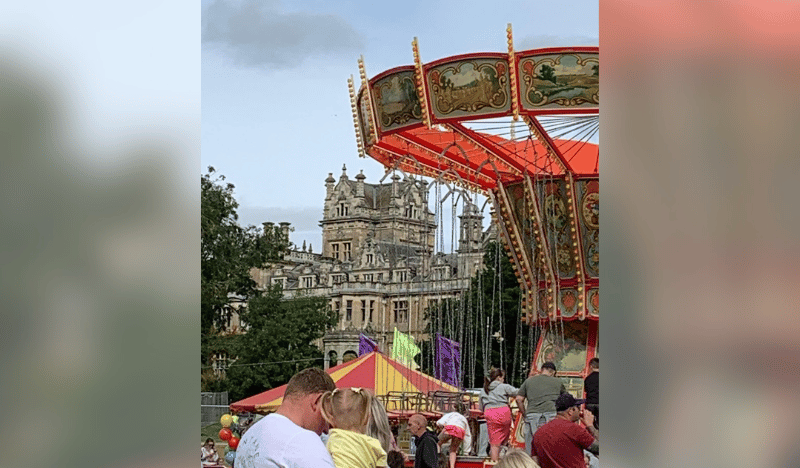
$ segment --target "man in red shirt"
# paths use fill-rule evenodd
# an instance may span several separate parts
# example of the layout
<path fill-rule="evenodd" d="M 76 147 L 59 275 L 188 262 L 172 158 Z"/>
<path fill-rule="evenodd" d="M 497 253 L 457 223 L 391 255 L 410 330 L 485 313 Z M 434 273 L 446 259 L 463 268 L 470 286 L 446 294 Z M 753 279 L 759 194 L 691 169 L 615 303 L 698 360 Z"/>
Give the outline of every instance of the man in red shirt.
<path fill-rule="evenodd" d="M 576 399 L 569 393 L 563 393 L 555 401 L 557 417 L 539 428 L 534 435 L 532 446 L 532 455 L 541 468 L 585 468 L 583 449 L 585 449 L 596 455 L 599 454 L 598 434 L 593 425 L 594 416 L 587 410 L 581 411 L 580 405 L 585 401 Z M 584 423 L 585 428 L 578 424 L 579 419 Z"/>

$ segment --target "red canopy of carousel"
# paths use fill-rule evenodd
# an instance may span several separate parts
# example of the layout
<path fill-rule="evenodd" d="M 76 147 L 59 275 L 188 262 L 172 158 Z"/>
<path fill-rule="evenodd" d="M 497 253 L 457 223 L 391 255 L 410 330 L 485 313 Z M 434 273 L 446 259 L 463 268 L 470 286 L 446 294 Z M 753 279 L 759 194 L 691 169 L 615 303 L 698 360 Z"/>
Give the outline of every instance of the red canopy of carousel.
<path fill-rule="evenodd" d="M 568 172 L 575 176 L 598 176 L 599 146 L 595 143 L 556 139 L 551 142 L 560 154 L 557 158 L 548 155 L 548 149 L 540 141 L 533 139 L 513 141 L 497 136 L 479 132 L 456 124 L 450 124 L 455 130 L 419 127 L 387 135 L 368 149 L 369 155 L 387 167 L 396 167 L 406 172 L 433 177 L 443 175 L 450 180 L 460 180 L 483 190 L 495 189 L 498 180 L 507 181 L 519 179 L 525 174 L 543 174 L 558 176 Z"/>

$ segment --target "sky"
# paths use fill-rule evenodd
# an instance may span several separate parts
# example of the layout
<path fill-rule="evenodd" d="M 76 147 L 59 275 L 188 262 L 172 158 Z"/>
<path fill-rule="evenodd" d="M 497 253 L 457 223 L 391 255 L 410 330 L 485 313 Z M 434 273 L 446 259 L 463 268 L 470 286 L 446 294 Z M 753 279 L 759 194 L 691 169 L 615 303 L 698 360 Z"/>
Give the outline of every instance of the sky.
<path fill-rule="evenodd" d="M 383 166 L 370 158 L 358 158 L 347 81 L 351 75 L 360 86 L 357 60 L 363 55 L 368 78 L 398 66 L 413 64 L 412 41 L 417 36 L 421 60 L 425 63 L 450 56 L 476 52 L 507 52 L 506 26 L 512 24 L 515 50 L 559 46 L 598 46 L 598 0 L 549 2 L 517 0 L 496 3 L 448 0 L 392 2 L 355 1 L 202 0 L 202 133 L 201 172 L 210 166 L 236 186 L 240 225 L 288 221 L 295 227 L 290 239 L 299 246 L 308 241 L 319 253 L 325 180 L 330 172 L 338 181 L 344 164 L 351 179 L 363 170 L 367 183 L 378 183 L 385 174 Z"/>

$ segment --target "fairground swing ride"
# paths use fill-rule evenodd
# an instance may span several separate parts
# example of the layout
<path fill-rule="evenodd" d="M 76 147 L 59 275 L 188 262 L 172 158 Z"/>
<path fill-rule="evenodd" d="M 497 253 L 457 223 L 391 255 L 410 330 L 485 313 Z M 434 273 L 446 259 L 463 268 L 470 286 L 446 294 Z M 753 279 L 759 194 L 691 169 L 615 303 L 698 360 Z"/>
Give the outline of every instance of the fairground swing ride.
<path fill-rule="evenodd" d="M 504 365 L 508 373 L 539 369 L 544 361 L 553 361 L 568 390 L 580 397 L 590 358 L 598 356 L 599 288 L 599 47 L 565 47 L 514 51 L 511 24 L 507 25 L 508 47 L 507 53 L 477 53 L 448 57 L 428 63 L 421 62 L 417 40 L 412 41 L 414 64 L 390 69 L 367 79 L 363 58 L 358 61 L 361 86 L 357 91 L 352 77 L 348 80 L 359 155 L 375 158 L 395 177 L 397 172 L 432 178 L 436 192 L 432 202 L 444 207 L 443 196 L 469 204 L 478 212 L 473 196 L 478 193 L 490 200 L 497 231 L 519 281 L 521 297 L 518 337 L 537 337 L 532 356 L 505 356 L 506 363 L 487 362 L 487 357 L 465 356 L 460 376 L 474 372 L 476 361 L 482 358 L 484 372 L 491 365 Z M 477 323 L 458 324 L 432 318 L 431 330 L 457 340 L 480 340 L 488 346 L 502 336 L 487 310 Z M 519 430 L 512 437 L 512 445 L 520 445 Z"/>

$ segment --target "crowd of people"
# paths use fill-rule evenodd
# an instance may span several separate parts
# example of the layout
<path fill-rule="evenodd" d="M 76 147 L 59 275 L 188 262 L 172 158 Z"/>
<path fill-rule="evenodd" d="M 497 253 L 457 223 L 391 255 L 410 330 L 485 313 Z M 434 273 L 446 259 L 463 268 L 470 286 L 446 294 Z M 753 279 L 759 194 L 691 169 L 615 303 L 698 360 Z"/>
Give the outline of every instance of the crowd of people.
<path fill-rule="evenodd" d="M 289 380 L 280 409 L 252 425 L 242 436 L 236 452 L 235 468 L 315 467 L 352 468 L 403 467 L 410 457 L 399 448 L 383 404 L 366 388 L 337 388 L 331 377 L 320 368 L 310 368 L 299 372 Z M 599 451 L 599 423 L 595 413 L 599 412 L 598 378 L 599 360 L 590 361 L 592 372 L 585 380 L 587 400 L 577 399 L 565 390 L 553 363 L 545 361 L 540 370 L 527 378 L 519 389 L 505 383 L 505 372 L 499 369 L 491 369 L 480 396 L 480 407 L 485 416 L 489 441 L 489 456 L 498 468 L 596 468 Z M 422 414 L 413 414 L 408 421 L 408 428 L 412 436 L 414 468 L 438 468 L 445 444 L 449 445 L 446 464 L 454 468 L 459 454 L 467 453 L 473 442 L 465 405 L 457 403 L 453 411 L 445 414 L 434 424 L 439 434 L 430 429 L 428 419 Z M 510 403 L 514 398 L 525 413 L 525 451 L 508 449 L 512 421 Z M 203 464 L 219 461 L 211 438 L 202 447 Z"/>

